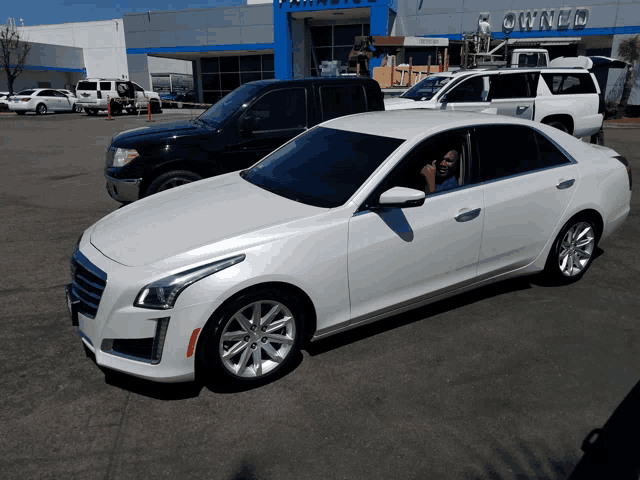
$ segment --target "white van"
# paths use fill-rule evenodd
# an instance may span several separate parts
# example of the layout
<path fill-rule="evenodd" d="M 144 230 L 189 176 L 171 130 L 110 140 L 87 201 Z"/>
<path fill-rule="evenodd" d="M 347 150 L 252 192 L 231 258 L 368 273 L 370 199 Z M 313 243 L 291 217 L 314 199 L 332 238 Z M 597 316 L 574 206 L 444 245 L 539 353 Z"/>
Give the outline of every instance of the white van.
<path fill-rule="evenodd" d="M 444 72 L 429 76 L 398 97 L 385 99 L 385 110 L 412 109 L 421 108 L 435 110 L 447 110 L 470 111 L 506 115 L 535 121 L 551 125 L 578 138 L 595 135 L 602 127 L 604 116 L 604 102 L 597 82 L 593 74 L 582 68 L 516 68 L 518 69 L 473 70 L 454 72 Z"/>

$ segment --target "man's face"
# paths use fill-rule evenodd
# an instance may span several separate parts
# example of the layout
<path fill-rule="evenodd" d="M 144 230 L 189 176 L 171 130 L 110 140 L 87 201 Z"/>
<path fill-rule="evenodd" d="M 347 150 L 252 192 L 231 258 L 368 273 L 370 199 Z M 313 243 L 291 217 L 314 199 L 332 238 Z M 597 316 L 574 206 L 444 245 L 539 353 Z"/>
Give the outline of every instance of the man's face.
<path fill-rule="evenodd" d="M 455 174 L 457 168 L 458 160 L 458 154 L 454 151 L 449 151 L 444 157 L 437 165 L 436 173 L 438 177 L 445 179 Z"/>

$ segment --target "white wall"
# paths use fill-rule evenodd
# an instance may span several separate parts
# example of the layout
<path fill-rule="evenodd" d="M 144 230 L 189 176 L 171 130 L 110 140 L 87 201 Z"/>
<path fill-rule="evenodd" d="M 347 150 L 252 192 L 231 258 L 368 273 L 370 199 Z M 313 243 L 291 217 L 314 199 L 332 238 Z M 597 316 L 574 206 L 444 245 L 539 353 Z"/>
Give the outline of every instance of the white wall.
<path fill-rule="evenodd" d="M 127 63 L 123 19 L 115 19 L 102 21 L 19 27 L 27 41 L 77 47 L 82 48 L 84 52 L 84 61 L 88 77 L 114 77 L 128 79 L 129 75 Z"/>
<path fill-rule="evenodd" d="M 188 61 L 164 58 L 156 57 L 148 55 L 148 68 L 150 73 L 167 73 L 188 74 L 192 74 L 192 62 Z"/>

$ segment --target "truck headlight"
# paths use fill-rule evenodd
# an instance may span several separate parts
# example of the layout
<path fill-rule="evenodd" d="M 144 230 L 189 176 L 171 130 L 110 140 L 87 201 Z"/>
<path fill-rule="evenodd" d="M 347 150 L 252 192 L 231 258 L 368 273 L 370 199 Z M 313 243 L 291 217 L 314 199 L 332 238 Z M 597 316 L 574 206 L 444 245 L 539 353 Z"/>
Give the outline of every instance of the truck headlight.
<path fill-rule="evenodd" d="M 117 148 L 113 160 L 113 167 L 121 167 L 127 164 L 134 159 L 139 156 L 138 152 L 134 149 L 129 149 Z"/>
<path fill-rule="evenodd" d="M 227 259 L 204 265 L 169 276 L 147 285 L 139 292 L 134 303 L 134 306 L 143 308 L 164 310 L 173 308 L 175 302 L 182 291 L 190 285 L 210 275 L 232 266 L 243 261 L 246 256 L 242 254 Z"/>

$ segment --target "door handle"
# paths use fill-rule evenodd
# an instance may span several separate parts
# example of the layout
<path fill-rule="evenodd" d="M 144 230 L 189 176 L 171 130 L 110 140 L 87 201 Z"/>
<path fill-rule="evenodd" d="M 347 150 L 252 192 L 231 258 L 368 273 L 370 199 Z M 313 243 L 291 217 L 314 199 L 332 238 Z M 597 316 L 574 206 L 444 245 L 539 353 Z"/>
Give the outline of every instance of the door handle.
<path fill-rule="evenodd" d="M 521 105 L 517 106 L 517 112 L 519 113 L 523 112 L 531 106 L 528 104 L 526 105 Z"/>
<path fill-rule="evenodd" d="M 464 222 L 472 220 L 478 217 L 482 209 L 478 208 L 473 210 L 462 213 L 454 217 L 457 222 Z"/>
<path fill-rule="evenodd" d="M 575 179 L 569 179 L 571 180 L 561 181 L 556 185 L 556 188 L 561 190 L 564 189 L 570 188 L 575 182 Z"/>

